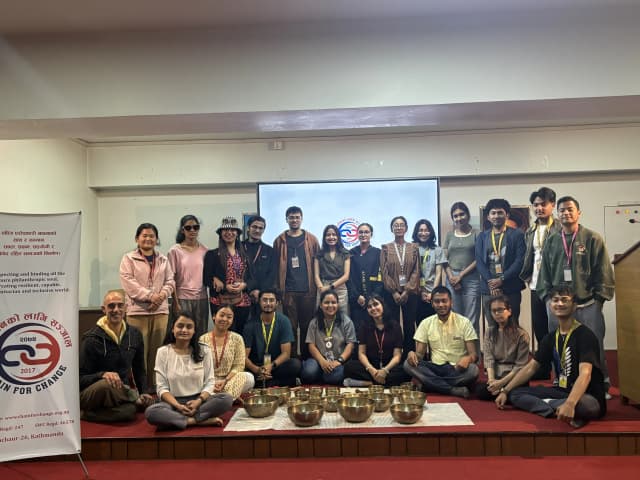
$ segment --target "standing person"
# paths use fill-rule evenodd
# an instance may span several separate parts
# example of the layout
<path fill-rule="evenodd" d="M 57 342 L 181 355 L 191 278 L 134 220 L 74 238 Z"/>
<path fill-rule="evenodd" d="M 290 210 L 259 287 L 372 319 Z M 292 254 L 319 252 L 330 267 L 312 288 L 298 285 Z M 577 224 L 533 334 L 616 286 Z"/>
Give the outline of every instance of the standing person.
<path fill-rule="evenodd" d="M 542 258 L 542 252 L 546 241 L 551 234 L 560 230 L 561 226 L 559 221 L 552 216 L 556 203 L 556 194 L 552 189 L 542 186 L 539 190 L 532 192 L 529 199 L 536 219 L 534 223 L 525 233 L 526 252 L 520 277 L 529 287 L 531 294 L 531 316 L 533 330 L 538 346 L 548 331 L 548 317 L 545 303 L 538 295 L 536 291 Z M 535 379 L 549 379 L 551 372 L 551 364 L 541 368 Z"/>
<path fill-rule="evenodd" d="M 508 400 L 517 408 L 548 418 L 556 418 L 578 428 L 590 420 L 606 415 L 607 406 L 605 397 L 606 392 L 602 370 L 599 361 L 599 342 L 592 331 L 581 324 L 573 317 L 576 307 L 575 294 L 569 286 L 552 287 L 548 292 L 551 311 L 558 320 L 558 327 L 544 338 L 534 358 L 506 385 L 502 387 L 495 401 L 498 408 L 502 409 Z M 557 386 L 550 387 L 544 386 L 527 387 L 523 386 L 533 376 L 540 366 L 553 361 L 555 371 L 559 381 Z"/>
<path fill-rule="evenodd" d="M 470 212 L 468 206 L 462 202 L 456 202 L 451 207 L 450 212 L 454 227 L 453 231 L 447 233 L 443 246 L 448 263 L 445 269 L 447 280 L 447 285 L 452 294 L 453 309 L 470 320 L 477 335 L 480 335 L 481 296 L 480 289 L 480 276 L 476 268 L 475 251 L 475 244 L 479 232 L 470 225 Z"/>
<path fill-rule="evenodd" d="M 356 336 L 353 324 L 350 319 L 339 311 L 337 294 L 329 289 L 321 294 L 320 303 L 315 316 L 311 321 L 308 328 L 306 340 L 311 357 L 303 361 L 301 375 L 302 383 L 307 384 L 327 383 L 334 385 L 342 385 L 344 378 L 344 363 L 352 356 Z"/>
<path fill-rule="evenodd" d="M 416 224 L 414 228 L 412 238 L 414 243 L 418 245 L 420 256 L 420 298 L 418 302 L 417 315 L 416 319 L 418 324 L 423 319 L 436 313 L 431 304 L 431 293 L 434 287 L 441 285 L 443 280 L 442 273 L 443 267 L 447 262 L 442 248 L 438 246 L 435 231 L 430 221 L 425 219 L 420 219 Z"/>
<path fill-rule="evenodd" d="M 300 376 L 301 362 L 297 359 L 291 357 L 291 346 L 294 340 L 293 332 L 289 318 L 276 311 L 277 303 L 277 297 L 275 289 L 263 289 L 259 295 L 260 315 L 251 319 L 244 328 L 243 337 L 246 349 L 246 355 L 245 368 L 254 375 L 255 380 L 265 383 L 265 386 L 296 386 L 296 379 Z"/>
<path fill-rule="evenodd" d="M 255 215 L 248 218 L 248 238 L 242 242 L 249 260 L 252 265 L 254 284 L 250 293 L 251 300 L 253 305 L 252 312 L 254 316 L 260 315 L 260 311 L 258 299 L 259 295 L 262 290 L 275 288 L 277 272 L 277 258 L 274 249 L 262 241 L 262 237 L 266 227 L 266 221 L 262 216 Z"/>
<path fill-rule="evenodd" d="M 137 407 L 144 408 L 153 402 L 152 397 L 146 393 L 147 382 L 145 369 L 143 340 L 140 331 L 134 327 L 126 324 L 124 319 L 126 310 L 124 295 L 119 290 L 108 291 L 103 300 L 102 310 L 105 315 L 98 320 L 96 326 L 83 335 L 80 352 L 79 372 L 81 420 L 107 423 L 111 422 L 132 421 L 135 417 Z"/>
<path fill-rule="evenodd" d="M 549 305 L 551 288 L 569 284 L 575 292 L 576 302 L 575 318 L 594 332 L 599 344 L 599 363 L 602 369 L 607 390 L 611 386 L 604 351 L 605 323 L 603 312 L 603 302 L 613 298 L 615 283 L 613 270 L 606 247 L 602 238 L 599 234 L 579 224 L 581 213 L 578 201 L 574 197 L 566 196 L 558 200 L 557 205 L 559 219 L 562 226 L 562 231 L 550 236 L 543 251 L 541 268 L 536 290 L 539 296 L 546 301 L 549 314 L 549 331 L 555 330 L 558 321 Z"/>
<path fill-rule="evenodd" d="M 278 259 L 278 267 L 277 286 L 283 297 L 283 313 L 290 319 L 296 340 L 294 344 L 294 354 L 299 354 L 303 358 L 308 357 L 308 350 L 304 344 L 309 323 L 314 314 L 314 310 L 316 302 L 316 287 L 313 275 L 313 260 L 319 249 L 319 243 L 315 236 L 301 228 L 303 217 L 302 209 L 296 206 L 291 206 L 286 211 L 286 218 L 289 228 L 275 239 L 274 246 Z"/>
<path fill-rule="evenodd" d="M 367 299 L 368 321 L 362 325 L 358 334 L 359 342 L 357 359 L 349 360 L 345 365 L 345 386 L 352 387 L 360 387 L 374 384 L 379 384 L 389 387 L 411 380 L 409 376 L 404 372 L 401 361 L 403 340 L 400 326 L 392 320 L 385 306 L 382 296 L 374 294 Z"/>
<path fill-rule="evenodd" d="M 470 394 L 469 388 L 475 383 L 479 373 L 475 343 L 477 336 L 469 320 L 452 311 L 451 293 L 446 286 L 435 287 L 432 293 L 432 303 L 437 313 L 421 322 L 415 334 L 415 351 L 409 351 L 403 369 L 420 384 L 423 391 L 468 398 Z M 430 360 L 424 360 L 427 349 L 430 353 Z"/>
<path fill-rule="evenodd" d="M 318 305 L 320 293 L 330 290 L 334 290 L 338 296 L 339 302 L 339 307 L 343 315 L 349 315 L 348 306 L 348 300 L 347 283 L 350 273 L 350 254 L 344 247 L 340 238 L 338 227 L 334 225 L 328 225 L 323 229 L 322 243 L 322 247 L 316 255 L 314 259 L 314 279 L 318 294 Z"/>
<path fill-rule="evenodd" d="M 246 356 L 246 350 L 242 336 L 231 330 L 234 320 L 234 311 L 232 305 L 221 305 L 214 317 L 214 325 L 212 330 L 199 338 L 199 342 L 207 345 L 213 353 L 213 364 L 215 375 L 214 393 L 225 392 L 230 394 L 234 400 L 238 399 L 242 393 L 249 391 L 254 385 L 254 379 L 252 374 L 244 371 Z"/>
<path fill-rule="evenodd" d="M 174 318 L 177 313 L 184 310 L 192 313 L 196 323 L 196 334 L 200 335 L 208 330 L 209 310 L 207 293 L 202 281 L 204 257 L 207 251 L 207 247 L 201 244 L 198 239 L 200 227 L 200 221 L 193 215 L 186 215 L 181 218 L 179 227 L 176 237 L 176 244 L 172 246 L 167 255 L 168 260 L 174 274 L 176 289 L 172 306 Z"/>
<path fill-rule="evenodd" d="M 235 314 L 234 331 L 241 333 L 245 323 L 250 313 L 251 301 L 247 292 L 253 289 L 252 268 L 245 251 L 239 239 L 241 232 L 236 219 L 232 217 L 224 217 L 220 226 L 216 231 L 219 237 L 219 245 L 217 249 L 210 250 L 205 254 L 203 272 L 203 284 L 209 288 L 209 295 L 212 315 L 213 317 L 222 304 L 233 305 Z"/>
<path fill-rule="evenodd" d="M 390 226 L 395 238 L 393 242 L 381 246 L 380 269 L 385 291 L 385 302 L 390 310 L 393 319 L 401 325 L 403 332 L 403 342 L 404 352 L 410 351 L 413 347 L 413 336 L 415 331 L 418 297 L 420 290 L 419 280 L 420 276 L 419 261 L 419 251 L 417 245 L 405 241 L 404 237 L 407 231 L 407 222 L 404 216 L 397 216 L 392 219 Z"/>
<path fill-rule="evenodd" d="M 481 277 L 481 288 L 484 316 L 488 326 L 494 326 L 495 322 L 491 316 L 488 302 L 492 296 L 504 294 L 509 298 L 512 308 L 512 316 L 515 323 L 519 325 L 519 319 L 521 299 L 521 291 L 524 287 L 524 283 L 519 276 L 523 265 L 525 250 L 524 234 L 521 230 L 512 228 L 506 224 L 510 214 L 510 203 L 504 199 L 490 199 L 486 206 L 487 218 L 491 224 L 492 228 L 479 234 L 476 242 L 475 251 L 476 265 Z"/>
<path fill-rule="evenodd" d="M 380 273 L 380 249 L 371 245 L 371 238 L 373 234 L 373 227 L 367 223 L 361 223 L 358 227 L 358 239 L 361 244 L 350 249 L 351 257 L 351 268 L 349 272 L 349 281 L 348 285 L 349 297 L 349 308 L 350 316 L 357 333 L 362 325 L 370 319 L 367 310 L 367 298 L 374 294 L 381 295 L 383 291 L 382 280 Z"/>
<path fill-rule="evenodd" d="M 166 428 L 185 429 L 190 426 L 222 426 L 222 420 L 217 417 L 231 408 L 233 399 L 228 393 L 214 393 L 214 372 L 210 348 L 198 342 L 195 332 L 195 322 L 188 312 L 180 312 L 167 336 L 164 346 L 158 349 L 155 365 L 156 382 L 159 402 L 146 409 L 145 416 L 150 424 Z"/>
<path fill-rule="evenodd" d="M 127 316 L 128 323 L 141 331 L 144 343 L 144 353 L 146 372 L 152 372 L 154 368 L 156 351 L 162 344 L 167 328 L 169 308 L 167 299 L 175 289 L 174 275 L 167 258 L 155 250 L 158 240 L 158 231 L 155 225 L 148 223 L 142 223 L 136 230 L 135 238 L 137 245 L 137 249 L 124 255 L 120 265 L 120 277 L 121 285 L 126 294 Z M 156 390 L 150 385 L 150 391 Z M 151 385 L 153 380 L 149 378 Z"/>
<path fill-rule="evenodd" d="M 527 363 L 529 359 L 529 345 L 530 339 L 528 333 L 513 321 L 511 307 L 508 297 L 501 295 L 492 298 L 489 304 L 491 313 L 497 325 L 486 329 L 484 340 L 484 355 L 483 362 L 487 372 L 488 382 L 476 384 L 475 392 L 477 397 L 482 400 L 494 400 L 504 386 L 506 386 Z"/>

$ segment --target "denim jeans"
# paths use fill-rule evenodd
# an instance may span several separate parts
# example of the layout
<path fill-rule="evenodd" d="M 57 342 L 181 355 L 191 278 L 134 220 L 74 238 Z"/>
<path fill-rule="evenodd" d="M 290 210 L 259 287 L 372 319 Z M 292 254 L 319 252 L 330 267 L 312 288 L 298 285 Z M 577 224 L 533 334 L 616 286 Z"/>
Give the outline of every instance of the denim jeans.
<path fill-rule="evenodd" d="M 334 385 L 342 385 L 344 378 L 344 366 L 342 365 L 335 368 L 332 372 L 328 373 L 324 372 L 317 361 L 312 358 L 310 358 L 303 361 L 302 366 L 301 377 L 302 383 L 306 385 L 311 384 L 318 384 L 322 383 Z"/>

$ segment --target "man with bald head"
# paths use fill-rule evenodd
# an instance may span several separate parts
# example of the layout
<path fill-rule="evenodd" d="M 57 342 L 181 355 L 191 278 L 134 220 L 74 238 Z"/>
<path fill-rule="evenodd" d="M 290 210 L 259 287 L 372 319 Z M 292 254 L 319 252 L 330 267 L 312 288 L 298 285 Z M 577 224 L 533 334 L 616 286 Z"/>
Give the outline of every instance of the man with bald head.
<path fill-rule="evenodd" d="M 138 407 L 143 408 L 154 402 L 150 395 L 140 393 L 146 391 L 146 377 L 144 357 L 144 345 L 141 331 L 125 322 L 125 300 L 122 292 L 114 290 L 107 292 L 103 300 L 102 310 L 105 315 L 98 320 L 96 325 L 83 336 L 80 352 L 80 406 L 82 411 L 81 420 L 107 423 L 114 422 L 130 421 L 134 419 Z"/>

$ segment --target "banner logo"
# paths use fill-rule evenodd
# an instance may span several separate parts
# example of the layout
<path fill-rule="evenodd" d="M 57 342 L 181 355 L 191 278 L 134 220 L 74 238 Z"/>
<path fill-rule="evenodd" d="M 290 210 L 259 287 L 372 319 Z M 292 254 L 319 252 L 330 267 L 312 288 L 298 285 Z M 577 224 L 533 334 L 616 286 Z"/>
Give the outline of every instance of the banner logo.
<path fill-rule="evenodd" d="M 339 221 L 337 225 L 339 229 L 340 236 L 343 244 L 347 249 L 353 248 L 359 244 L 359 241 L 357 232 L 359 223 L 356 219 L 352 218 L 346 218 Z"/>

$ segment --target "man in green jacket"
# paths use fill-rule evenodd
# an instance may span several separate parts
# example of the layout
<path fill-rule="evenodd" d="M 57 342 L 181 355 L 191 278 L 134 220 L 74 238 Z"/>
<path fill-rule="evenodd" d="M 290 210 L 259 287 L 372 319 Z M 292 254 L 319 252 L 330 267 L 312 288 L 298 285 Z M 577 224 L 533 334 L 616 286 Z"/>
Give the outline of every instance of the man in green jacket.
<path fill-rule="evenodd" d="M 549 237 L 543 251 L 541 268 L 536 289 L 539 296 L 547 302 L 547 310 L 549 321 L 549 331 L 554 331 L 558 325 L 558 320 L 549 309 L 548 296 L 551 289 L 563 285 L 570 285 L 575 292 L 577 304 L 575 318 L 593 331 L 599 341 L 600 351 L 600 361 L 605 379 L 606 389 L 610 386 L 604 350 L 605 322 L 602 309 L 604 301 L 611 300 L 614 295 L 614 273 L 606 247 L 602 238 L 599 234 L 580 225 L 579 220 L 581 213 L 578 201 L 574 197 L 566 196 L 558 200 L 557 205 L 558 216 L 563 229 Z"/>

